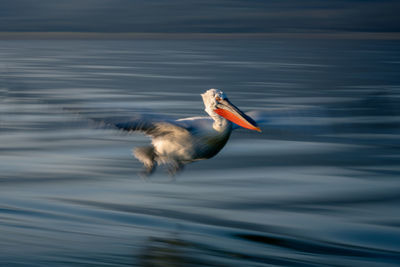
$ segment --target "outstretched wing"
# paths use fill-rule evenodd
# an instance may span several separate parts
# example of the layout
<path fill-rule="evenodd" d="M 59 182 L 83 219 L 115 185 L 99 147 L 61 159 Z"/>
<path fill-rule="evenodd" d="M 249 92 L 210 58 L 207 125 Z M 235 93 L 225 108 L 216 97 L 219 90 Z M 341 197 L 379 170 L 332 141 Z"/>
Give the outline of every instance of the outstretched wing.
<path fill-rule="evenodd" d="M 172 119 L 168 119 L 164 117 L 159 117 L 154 115 L 142 114 L 137 114 L 133 116 L 128 118 L 124 117 L 112 117 L 104 119 L 100 121 L 104 126 L 109 127 L 115 128 L 129 133 L 136 132 L 141 132 L 149 136 L 153 137 L 169 136 L 181 134 L 185 133 L 186 135 L 190 130 L 189 126 L 179 122 Z"/>
<path fill-rule="evenodd" d="M 209 127 L 212 123 L 212 119 L 208 117 L 195 117 L 176 120 L 170 117 L 160 114 L 155 114 L 148 110 L 130 110 L 128 111 L 124 110 L 118 111 L 118 114 L 128 114 L 130 115 L 109 116 L 109 114 L 115 112 L 115 110 L 98 110 L 84 109 L 64 108 L 66 111 L 77 114 L 82 117 L 87 119 L 92 125 L 99 128 L 110 128 L 120 130 L 129 133 L 140 132 L 154 138 L 155 137 L 189 134 L 194 134 L 197 132 Z"/>

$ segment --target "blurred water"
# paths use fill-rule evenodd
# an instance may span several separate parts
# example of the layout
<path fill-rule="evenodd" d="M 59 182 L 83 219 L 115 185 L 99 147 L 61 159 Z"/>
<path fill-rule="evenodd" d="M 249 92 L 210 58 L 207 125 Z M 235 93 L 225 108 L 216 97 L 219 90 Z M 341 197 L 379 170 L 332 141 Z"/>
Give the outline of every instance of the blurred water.
<path fill-rule="evenodd" d="M 240 40 L 208 41 L 0 41 L 0 266 L 260 266 L 271 265 L 394 266 L 400 263 L 400 163 L 400 54 L 398 42 L 382 41 Z M 264 110 L 270 114 L 261 134 L 244 130 L 235 132 L 225 148 L 213 159 L 192 164 L 173 182 L 161 169 L 148 181 L 141 180 L 137 174 L 142 167 L 131 155 L 131 148 L 149 141 L 145 136 L 120 134 L 110 129 L 98 129 L 68 109 L 84 110 L 95 116 L 127 115 L 144 108 L 174 117 L 205 115 L 199 94 L 211 87 L 223 89 L 234 103 L 244 110 Z"/>

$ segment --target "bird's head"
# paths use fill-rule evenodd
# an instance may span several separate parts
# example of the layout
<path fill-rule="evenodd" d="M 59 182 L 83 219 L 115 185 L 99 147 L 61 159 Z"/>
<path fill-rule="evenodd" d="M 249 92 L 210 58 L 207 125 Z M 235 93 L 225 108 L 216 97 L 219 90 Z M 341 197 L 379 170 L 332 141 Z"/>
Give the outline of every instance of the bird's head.
<path fill-rule="evenodd" d="M 221 90 L 217 89 L 208 89 L 205 93 L 201 94 L 205 106 L 205 110 L 210 116 L 214 117 L 215 115 L 220 116 L 240 126 L 248 129 L 255 130 L 261 132 L 261 131 L 256 122 L 251 118 L 230 102 L 225 94 Z"/>

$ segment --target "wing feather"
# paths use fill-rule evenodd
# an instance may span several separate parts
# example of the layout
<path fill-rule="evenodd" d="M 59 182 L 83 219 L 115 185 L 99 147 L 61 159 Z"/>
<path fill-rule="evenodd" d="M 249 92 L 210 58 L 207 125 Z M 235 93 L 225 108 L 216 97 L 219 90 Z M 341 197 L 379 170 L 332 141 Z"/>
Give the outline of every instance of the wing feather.
<path fill-rule="evenodd" d="M 158 118 L 157 116 L 148 115 L 144 115 L 140 114 L 133 117 L 128 118 L 118 118 L 116 117 L 104 119 L 102 121 L 106 126 L 114 128 L 125 131 L 129 133 L 136 132 L 141 132 L 145 134 L 154 138 L 156 137 L 167 136 L 175 135 L 185 133 L 189 133 L 189 127 L 183 123 L 178 123 L 180 122 L 174 120 L 162 118 Z"/>

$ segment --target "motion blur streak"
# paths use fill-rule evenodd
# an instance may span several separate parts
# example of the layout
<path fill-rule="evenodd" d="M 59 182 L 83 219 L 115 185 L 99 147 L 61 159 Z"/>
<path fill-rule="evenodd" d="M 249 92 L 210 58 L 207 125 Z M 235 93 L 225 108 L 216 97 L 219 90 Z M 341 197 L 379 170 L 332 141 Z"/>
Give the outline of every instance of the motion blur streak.
<path fill-rule="evenodd" d="M 131 41 L 0 41 L 0 265 L 9 266 L 248 266 L 279 265 L 394 266 L 400 262 L 400 196 L 400 126 L 400 54 L 398 41 L 279 40 Z M 261 133 L 240 129 L 233 133 L 228 144 L 214 159 L 192 164 L 172 183 L 159 171 L 146 183 L 136 175 L 142 165 L 131 156 L 131 148 L 149 141 L 145 136 L 119 134 L 110 129 L 98 129 L 68 109 L 84 110 L 84 115 L 107 118 L 112 115 L 128 116 L 145 107 L 176 118 L 206 115 L 199 106 L 201 93 L 208 88 L 222 88 L 242 110 L 261 110 L 269 114 Z"/>

